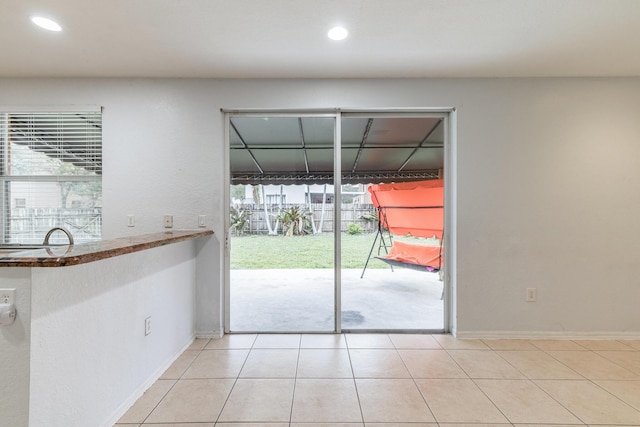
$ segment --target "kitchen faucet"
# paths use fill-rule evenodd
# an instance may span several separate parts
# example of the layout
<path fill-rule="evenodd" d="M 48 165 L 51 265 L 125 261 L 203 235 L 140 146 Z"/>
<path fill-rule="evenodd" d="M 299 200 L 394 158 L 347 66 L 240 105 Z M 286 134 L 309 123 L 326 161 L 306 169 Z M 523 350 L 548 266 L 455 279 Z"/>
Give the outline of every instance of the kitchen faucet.
<path fill-rule="evenodd" d="M 53 227 L 53 228 L 49 230 L 45 236 L 44 240 L 43 245 L 49 245 L 49 239 L 52 234 L 56 231 L 61 231 L 66 234 L 69 240 L 69 245 L 73 245 L 74 244 L 74 240 L 72 235 L 70 231 L 67 229 L 63 227 Z"/>

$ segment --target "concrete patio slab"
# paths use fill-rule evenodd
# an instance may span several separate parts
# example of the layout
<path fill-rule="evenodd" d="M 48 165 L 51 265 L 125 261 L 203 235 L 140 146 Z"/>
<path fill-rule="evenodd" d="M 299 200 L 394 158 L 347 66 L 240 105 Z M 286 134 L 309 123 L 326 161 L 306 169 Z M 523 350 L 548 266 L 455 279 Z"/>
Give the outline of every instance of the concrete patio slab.
<path fill-rule="evenodd" d="M 334 330 L 334 273 L 332 269 L 262 269 L 258 270 L 231 270 L 231 317 L 230 328 L 232 332 L 305 332 Z M 443 285 L 437 274 L 397 268 L 393 272 L 389 269 L 367 269 L 364 279 L 360 279 L 361 269 L 342 269 L 342 329 L 353 330 L 442 330 L 444 322 L 442 293 Z"/>

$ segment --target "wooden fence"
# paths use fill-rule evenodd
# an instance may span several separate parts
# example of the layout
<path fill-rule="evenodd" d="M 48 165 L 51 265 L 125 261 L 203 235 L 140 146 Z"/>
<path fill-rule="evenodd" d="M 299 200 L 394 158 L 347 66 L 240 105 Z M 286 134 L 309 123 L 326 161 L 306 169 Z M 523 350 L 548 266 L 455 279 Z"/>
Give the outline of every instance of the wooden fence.
<path fill-rule="evenodd" d="M 371 220 L 371 215 L 375 213 L 375 207 L 371 204 L 342 204 L 341 209 L 342 232 L 346 231 L 350 224 L 356 224 L 361 227 L 363 232 L 376 232 L 377 220 Z M 245 234 L 268 234 L 268 227 L 265 218 L 265 210 L 262 204 L 241 204 L 232 206 L 240 212 L 243 210 L 248 217 L 247 223 L 242 231 Z M 267 205 L 267 214 L 271 222 L 272 229 L 276 223 L 276 218 L 280 212 L 296 207 L 305 212 L 312 212 L 310 218 L 314 221 L 316 228 L 320 227 L 321 220 L 323 213 L 323 208 L 322 204 L 312 204 L 309 210 L 309 205 L 299 204 L 283 204 L 282 206 L 274 205 Z M 334 232 L 334 205 L 331 203 L 326 203 L 324 207 L 324 219 L 322 222 L 322 230 L 316 230 L 323 232 Z M 281 226 L 277 231 L 281 234 Z"/>

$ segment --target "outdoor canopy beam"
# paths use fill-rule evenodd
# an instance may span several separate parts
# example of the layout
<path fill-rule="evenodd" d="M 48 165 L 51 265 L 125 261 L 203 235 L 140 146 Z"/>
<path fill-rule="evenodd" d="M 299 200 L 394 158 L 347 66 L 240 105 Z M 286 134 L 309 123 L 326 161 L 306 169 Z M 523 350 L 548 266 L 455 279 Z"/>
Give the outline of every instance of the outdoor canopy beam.
<path fill-rule="evenodd" d="M 351 172 L 353 173 L 356 171 L 357 165 L 363 149 L 366 143 L 370 129 L 373 123 L 373 119 L 369 118 L 360 144 L 353 165 Z"/>
<path fill-rule="evenodd" d="M 258 174 L 244 173 L 234 173 L 231 178 L 232 184 L 256 185 L 261 184 L 267 185 L 294 184 L 331 184 L 333 181 L 333 173 L 328 172 L 307 174 L 301 171 L 301 172 Z M 342 183 L 400 182 L 415 181 L 429 179 L 438 179 L 438 170 L 424 170 L 426 171 L 409 172 L 381 171 L 376 171 L 352 173 L 346 173 L 342 174 Z"/>
<path fill-rule="evenodd" d="M 49 142 L 49 140 L 41 138 L 35 138 L 25 133 L 20 127 L 12 128 L 10 136 L 12 142 L 21 145 L 27 145 L 35 141 L 40 147 L 36 148 L 35 150 L 45 154 L 50 157 L 66 162 L 70 162 L 77 166 L 89 171 L 95 172 L 98 174 L 102 174 L 102 163 L 94 161 L 91 157 L 89 151 L 74 149 L 73 145 L 69 145 L 68 147 L 62 148 Z M 82 157 L 83 153 L 87 157 Z M 52 135 L 51 140 L 55 139 Z"/>
<path fill-rule="evenodd" d="M 304 158 L 305 168 L 308 175 L 309 172 L 309 165 L 308 161 L 306 148 L 305 143 L 303 126 L 302 122 L 302 118 L 299 117 L 298 120 L 300 134 L 300 138 L 302 146 Z"/>
<path fill-rule="evenodd" d="M 253 154 L 251 150 L 246 143 L 234 124 L 232 120 L 228 120 L 231 126 L 237 135 L 241 142 L 244 148 L 250 156 L 255 165 L 261 173 L 264 173 L 264 171 Z"/>
<path fill-rule="evenodd" d="M 422 144 L 425 144 L 429 138 L 438 127 L 443 121 L 443 119 L 439 119 L 436 124 L 427 134 L 418 145 L 411 153 L 403 163 L 398 170 L 399 173 L 407 165 L 411 159 L 420 148 L 424 148 Z"/>
<path fill-rule="evenodd" d="M 244 147 L 240 146 L 230 147 L 231 150 L 243 150 L 250 149 L 254 151 L 269 150 L 300 150 L 300 147 L 288 145 L 289 146 L 254 146 L 250 147 Z M 362 148 L 364 151 L 378 149 L 390 149 L 407 148 L 416 149 L 415 145 L 398 144 L 396 145 L 377 145 L 374 147 L 371 146 Z M 315 146 L 305 145 L 305 150 L 324 150 L 333 149 L 333 146 L 328 145 L 326 146 Z M 434 144 L 428 146 L 416 147 L 422 149 L 437 148 L 443 148 L 444 144 Z M 343 151 L 348 149 L 355 151 L 356 147 L 343 146 Z"/>

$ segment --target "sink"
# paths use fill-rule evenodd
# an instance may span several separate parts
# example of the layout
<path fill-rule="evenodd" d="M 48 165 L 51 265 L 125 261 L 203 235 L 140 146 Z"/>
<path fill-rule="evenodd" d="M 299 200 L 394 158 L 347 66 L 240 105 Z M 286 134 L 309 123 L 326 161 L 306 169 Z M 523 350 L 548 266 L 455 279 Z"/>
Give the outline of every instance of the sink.
<path fill-rule="evenodd" d="M 23 250 L 33 250 L 49 248 L 55 247 L 66 246 L 68 245 L 56 245 L 48 244 L 50 245 L 34 244 L 0 244 L 0 250 L 8 250 L 12 251 Z"/>
<path fill-rule="evenodd" d="M 74 240 L 70 231 L 64 227 L 57 226 L 50 229 L 45 236 L 42 244 L 28 243 L 6 243 L 4 244 L 0 243 L 0 253 L 7 253 L 19 251 L 24 251 L 45 249 L 48 253 L 52 255 L 50 249 L 62 247 L 67 247 L 67 253 L 73 248 Z M 48 242 L 52 234 L 57 231 L 62 231 L 67 237 L 70 243 L 66 244 L 52 244 Z"/>
<path fill-rule="evenodd" d="M 45 249 L 50 254 L 52 254 L 52 249 L 61 248 L 67 248 L 67 253 L 72 247 L 71 245 L 57 244 L 51 244 L 47 245 L 39 244 L 0 244 L 0 256 L 8 256 L 11 254 L 18 252 L 28 251 Z"/>
<path fill-rule="evenodd" d="M 0 250 L 21 251 L 29 251 L 33 249 L 42 249 L 47 248 L 52 245 L 33 245 L 26 243 L 8 243 L 6 244 L 0 244 Z"/>

